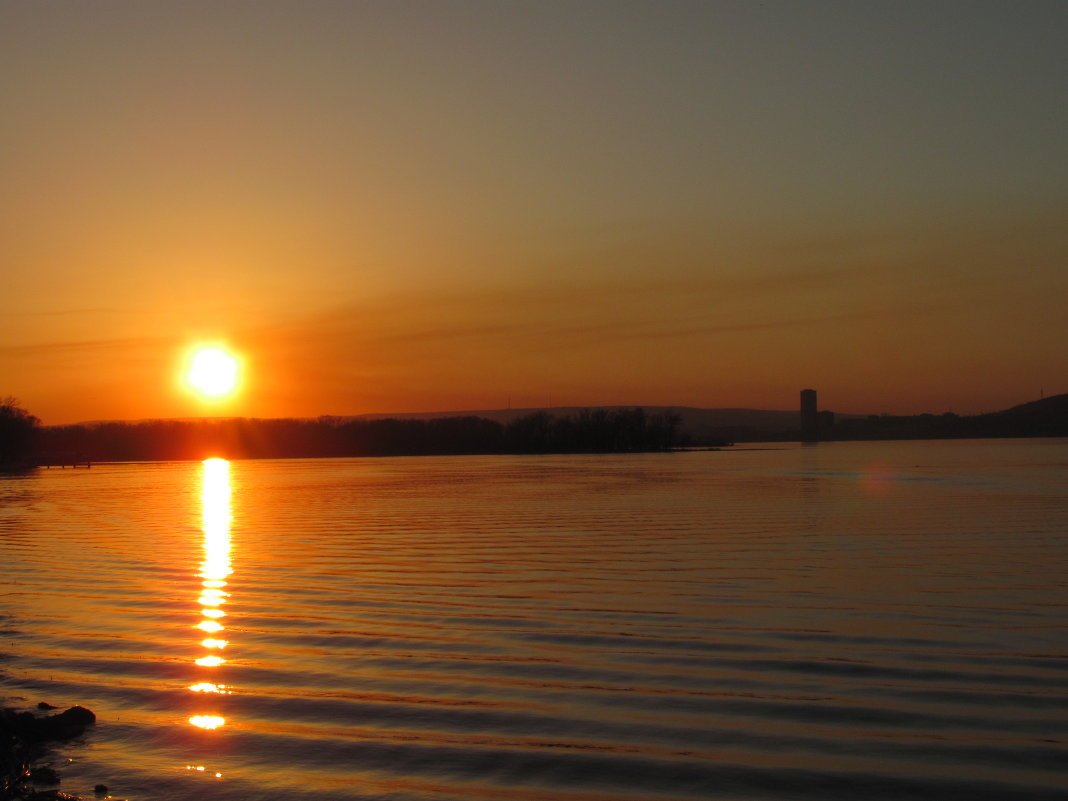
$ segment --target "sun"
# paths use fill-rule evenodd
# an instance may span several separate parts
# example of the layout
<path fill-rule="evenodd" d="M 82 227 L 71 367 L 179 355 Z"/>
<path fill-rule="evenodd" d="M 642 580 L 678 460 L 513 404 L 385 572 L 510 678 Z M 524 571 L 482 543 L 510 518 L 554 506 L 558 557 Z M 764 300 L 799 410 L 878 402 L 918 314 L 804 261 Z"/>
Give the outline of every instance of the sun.
<path fill-rule="evenodd" d="M 217 399 L 230 395 L 237 387 L 239 371 L 239 363 L 237 357 L 222 347 L 197 347 L 192 356 L 185 377 L 186 384 L 194 391 L 204 397 Z"/>

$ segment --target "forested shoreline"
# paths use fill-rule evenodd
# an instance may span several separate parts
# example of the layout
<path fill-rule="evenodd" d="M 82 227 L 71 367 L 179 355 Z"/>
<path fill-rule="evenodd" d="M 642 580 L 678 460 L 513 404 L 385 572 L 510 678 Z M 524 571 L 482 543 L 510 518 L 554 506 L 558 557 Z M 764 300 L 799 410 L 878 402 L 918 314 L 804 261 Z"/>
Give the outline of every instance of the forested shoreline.
<path fill-rule="evenodd" d="M 267 419 L 245 418 L 185 421 L 162 420 L 39 427 L 37 432 L 35 454 L 39 464 L 79 461 L 142 461 L 200 459 L 213 455 L 228 458 L 312 458 L 366 456 L 518 453 L 578 453 L 667 451 L 679 445 L 678 416 L 648 413 L 639 408 L 620 410 L 587 410 L 561 417 L 539 411 L 504 424 L 471 415 L 431 419 L 405 419 L 347 420 L 329 417 L 310 419 Z"/>
<path fill-rule="evenodd" d="M 683 418 L 673 410 L 653 411 L 639 407 L 581 409 L 555 414 L 542 410 L 501 422 L 473 414 L 426 418 L 251 418 L 121 421 L 45 427 L 13 398 L 0 399 L 0 468 L 15 469 L 42 465 L 79 464 L 95 461 L 150 461 L 200 459 L 213 455 L 229 458 L 280 458 L 519 453 L 596 453 L 665 451 L 685 446 L 719 447 L 734 442 L 767 442 L 796 441 L 798 429 L 771 430 L 745 426 L 683 427 Z M 907 439 L 936 439 L 1068 436 L 1068 395 L 1057 395 L 996 412 L 970 416 L 948 414 L 845 416 L 826 415 L 818 430 L 820 441 Z"/>

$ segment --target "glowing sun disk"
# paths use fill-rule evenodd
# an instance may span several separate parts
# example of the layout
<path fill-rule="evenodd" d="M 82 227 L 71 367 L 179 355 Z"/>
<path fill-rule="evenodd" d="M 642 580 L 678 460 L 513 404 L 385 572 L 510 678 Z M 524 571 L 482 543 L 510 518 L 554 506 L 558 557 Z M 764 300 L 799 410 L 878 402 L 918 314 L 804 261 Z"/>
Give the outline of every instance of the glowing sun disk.
<path fill-rule="evenodd" d="M 230 393 L 236 388 L 238 375 L 238 362 L 235 357 L 221 348 L 213 347 L 198 349 L 193 356 L 186 377 L 187 384 L 201 395 L 216 398 Z"/>

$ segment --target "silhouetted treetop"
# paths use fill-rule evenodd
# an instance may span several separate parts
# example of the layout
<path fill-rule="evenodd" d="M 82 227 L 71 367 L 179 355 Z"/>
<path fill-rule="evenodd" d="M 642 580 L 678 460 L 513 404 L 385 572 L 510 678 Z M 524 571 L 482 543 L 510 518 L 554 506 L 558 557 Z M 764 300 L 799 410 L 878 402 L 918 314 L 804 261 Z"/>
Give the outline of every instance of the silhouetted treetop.
<path fill-rule="evenodd" d="M 16 466 L 28 463 L 32 457 L 38 427 L 40 420 L 21 407 L 17 398 L 8 396 L 0 399 L 0 466 Z"/>

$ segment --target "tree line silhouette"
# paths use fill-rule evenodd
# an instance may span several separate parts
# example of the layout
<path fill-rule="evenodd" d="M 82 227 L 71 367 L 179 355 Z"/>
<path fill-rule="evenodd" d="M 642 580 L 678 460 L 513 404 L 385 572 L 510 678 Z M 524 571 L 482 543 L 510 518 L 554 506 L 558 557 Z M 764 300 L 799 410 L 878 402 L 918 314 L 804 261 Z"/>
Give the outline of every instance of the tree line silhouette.
<path fill-rule="evenodd" d="M 662 451 L 691 443 L 688 436 L 680 433 L 680 417 L 672 413 L 650 413 L 642 409 L 588 409 L 560 416 L 541 411 L 503 423 L 479 417 L 352 419 L 325 417 L 313 419 L 274 419 L 164 420 L 44 426 L 12 397 L 0 399 L 0 468 L 93 461 L 136 461 L 200 459 L 213 454 L 230 458 L 279 458 L 512 453 L 580 453 Z M 833 417 L 821 431 L 821 440 L 846 440 L 1068 436 L 1068 395 L 1056 395 L 997 412 L 970 416 L 921 414 L 905 416 Z M 738 427 L 707 432 L 695 444 L 720 446 L 732 441 L 795 441 L 798 430 L 774 432 Z"/>
<path fill-rule="evenodd" d="M 16 398 L 9 396 L 0 399 L 0 466 L 24 466 L 31 462 L 36 442 L 36 436 L 40 420 L 20 406 L 19 402 Z"/>
<path fill-rule="evenodd" d="M 139 461 L 199 459 L 212 455 L 234 458 L 283 458 L 514 453 L 578 453 L 664 451 L 677 446 L 679 417 L 667 414 L 648 414 L 640 408 L 620 410 L 586 410 L 560 417 L 544 412 L 533 413 L 504 424 L 472 415 L 431 419 L 391 418 L 370 420 L 323 417 L 315 419 L 231 419 L 186 421 L 162 420 L 41 427 L 37 432 L 37 453 L 45 460 L 49 454 L 72 454 L 95 461 Z"/>

